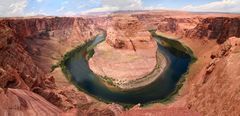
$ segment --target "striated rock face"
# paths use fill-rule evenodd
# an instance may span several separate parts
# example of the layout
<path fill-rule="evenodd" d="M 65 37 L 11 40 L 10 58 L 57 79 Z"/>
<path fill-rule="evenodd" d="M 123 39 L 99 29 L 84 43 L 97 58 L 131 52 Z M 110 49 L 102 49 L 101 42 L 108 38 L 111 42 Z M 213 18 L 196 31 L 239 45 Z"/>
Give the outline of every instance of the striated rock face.
<path fill-rule="evenodd" d="M 1 87 L 0 90 L 0 101 L 1 99 L 0 108 L 0 115 L 3 116 L 11 115 L 12 116 L 25 115 L 30 116 L 39 115 L 43 116 L 52 115 L 59 115 L 63 112 L 55 106 L 51 104 L 43 98 L 36 94 L 29 91 L 18 89 L 8 89 L 5 93 Z"/>
<path fill-rule="evenodd" d="M 30 37 L 36 35 L 44 34 L 48 34 L 47 32 L 56 30 L 65 29 L 69 29 L 73 24 L 75 20 L 74 18 L 63 18 L 65 17 L 60 18 L 56 17 L 57 18 L 45 18 L 21 19 L 11 19 L 3 20 L 14 33 L 16 38 L 20 39 L 18 40 L 27 39 L 26 37 Z M 21 42 L 23 42 L 22 40 Z M 20 27 L 22 28 L 19 28 Z"/>
<path fill-rule="evenodd" d="M 161 31 L 165 32 L 169 32 L 173 33 L 177 31 L 179 27 L 177 21 L 177 19 L 173 18 L 167 18 L 162 21 L 161 22 L 158 27 L 158 30 Z"/>
<path fill-rule="evenodd" d="M 186 34 L 187 37 L 201 39 L 201 38 L 216 39 L 218 43 L 222 43 L 226 41 L 229 37 L 234 37 L 232 36 L 240 37 L 240 18 L 236 18 L 220 17 L 216 17 L 212 18 L 206 18 L 201 21 L 194 29 L 189 30 Z"/>
<path fill-rule="evenodd" d="M 167 34 L 175 35 L 179 37 L 191 38 L 200 39 L 216 39 L 219 44 L 223 43 L 224 42 L 230 37 L 237 36 L 235 37 L 240 37 L 240 18 L 234 17 L 195 17 L 191 18 L 161 18 L 161 20 L 158 25 L 157 29 L 159 32 L 163 32 Z"/>
<path fill-rule="evenodd" d="M 29 89 L 28 85 L 26 85 L 22 78 L 20 76 L 15 69 L 11 68 L 12 67 L 7 67 L 7 70 L 5 70 L 1 68 L 0 69 L 0 87 L 5 88 L 17 88 L 22 89 L 29 90 Z"/>
<path fill-rule="evenodd" d="M 60 59 L 65 52 L 78 45 L 95 34 L 92 25 L 91 27 L 92 22 L 90 19 L 86 20 L 82 18 L 77 18 L 57 17 L 49 17 L 51 18 L 21 19 L 9 19 L 0 21 L 12 32 L 12 35 L 15 39 L 16 43 L 20 44 L 24 50 L 28 52 L 28 53 L 33 59 L 34 63 L 38 65 L 44 72 L 49 72 L 51 66 L 54 62 L 54 60 Z"/>
<path fill-rule="evenodd" d="M 202 20 L 199 18 L 163 18 L 159 23 L 157 29 L 157 31 L 162 32 L 173 35 L 177 35 L 178 36 L 183 37 L 186 32 L 187 30 L 188 32 L 188 30 L 193 28 L 198 24 L 199 20 Z"/>
<path fill-rule="evenodd" d="M 32 88 L 36 86 L 45 86 L 41 84 L 45 78 L 45 73 L 50 71 L 52 65 L 56 59 L 60 59 L 63 53 L 82 42 L 84 42 L 86 38 L 90 38 L 93 34 L 92 29 L 90 26 L 91 21 L 80 18 L 66 18 L 64 17 L 60 18 L 56 17 L 54 18 L 50 18 L 16 19 L 6 19 L 0 20 L 0 31 L 1 35 L 0 48 L 0 65 L 4 70 L 9 66 L 17 70 L 20 76 L 29 87 Z M 63 47 L 59 46 L 60 45 L 67 42 Z"/>
<path fill-rule="evenodd" d="M 0 30 L 1 40 L 0 47 L 1 45 L 0 54 L 0 67 L 1 67 L 6 70 L 10 67 L 11 68 L 14 70 L 16 70 L 18 76 L 16 78 L 20 76 L 22 80 L 26 83 L 27 86 L 31 88 L 35 86 L 42 86 L 41 83 L 42 80 L 44 76 L 43 72 L 35 65 L 28 53 L 19 42 L 22 39 L 15 37 L 17 36 L 13 33 L 16 32 L 10 28 L 6 22 L 2 21 L 0 21 Z"/>
<path fill-rule="evenodd" d="M 84 100 L 77 100 L 72 98 L 78 96 L 83 96 L 83 99 L 86 99 L 86 96 L 76 92 L 76 90 L 73 91 L 74 95 L 61 95 L 73 89 L 69 88 L 62 90 L 59 92 L 56 86 L 54 77 L 48 75 L 51 69 L 51 65 L 56 63 L 56 61 L 60 60 L 62 56 L 65 52 L 82 43 L 88 39 L 96 33 L 91 25 L 92 21 L 89 19 L 78 18 L 52 17 L 48 17 L 46 18 L 6 19 L 1 19 L 0 22 L 0 86 L 4 88 L 17 88 L 21 89 L 32 90 L 42 96 L 46 99 L 60 108 L 65 109 L 71 107 L 76 107 L 78 103 L 84 101 Z M 74 101 L 79 101 L 77 103 Z"/>

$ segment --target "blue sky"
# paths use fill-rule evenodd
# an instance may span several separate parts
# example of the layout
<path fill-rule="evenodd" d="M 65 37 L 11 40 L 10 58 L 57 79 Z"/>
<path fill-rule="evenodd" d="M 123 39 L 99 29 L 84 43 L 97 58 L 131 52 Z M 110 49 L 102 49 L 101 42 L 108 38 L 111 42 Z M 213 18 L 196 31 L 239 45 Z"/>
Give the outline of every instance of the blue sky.
<path fill-rule="evenodd" d="M 233 12 L 240 13 L 240 0 L 0 0 L 0 16 L 4 17 L 5 16 L 31 16 L 40 14 L 47 15 L 64 16 L 85 14 L 91 12 L 116 11 L 117 10 L 151 10 L 155 9 L 178 10 L 195 11 L 212 12 Z"/>

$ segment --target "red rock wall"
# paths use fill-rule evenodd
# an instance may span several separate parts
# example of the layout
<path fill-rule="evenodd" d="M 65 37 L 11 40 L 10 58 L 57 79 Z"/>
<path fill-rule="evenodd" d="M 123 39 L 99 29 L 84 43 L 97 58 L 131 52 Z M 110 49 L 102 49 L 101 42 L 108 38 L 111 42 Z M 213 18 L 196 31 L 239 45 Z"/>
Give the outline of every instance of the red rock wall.
<path fill-rule="evenodd" d="M 46 87 L 43 83 L 45 76 L 46 72 L 45 67 L 39 67 L 39 64 L 44 64 L 40 58 L 41 55 L 47 56 L 48 54 L 37 54 L 36 51 L 41 53 L 42 49 L 46 48 L 50 50 L 55 47 L 41 42 L 45 39 L 47 44 L 51 37 L 57 38 L 56 42 L 57 41 L 65 41 L 69 39 L 72 40 L 76 39 L 77 40 L 84 38 L 90 38 L 92 35 L 91 30 L 88 24 L 91 24 L 91 20 L 86 20 L 82 18 L 50 17 L 52 18 L 42 18 L 20 19 L 4 19 L 0 20 L 0 38 L 1 36 L 0 45 L 0 67 L 4 70 L 10 67 L 17 71 L 20 76 L 30 88 L 41 86 L 39 87 Z M 38 48 L 34 49 L 32 46 L 39 43 L 39 40 L 42 44 Z M 59 46 L 57 42 L 54 46 Z M 49 70 L 50 68 L 49 64 L 48 66 Z M 32 42 L 34 39 L 35 43 Z"/>
<path fill-rule="evenodd" d="M 221 17 L 217 17 L 215 18 L 208 18 L 204 19 L 193 29 L 189 30 L 186 34 L 187 37 L 201 39 L 201 38 L 216 39 L 218 43 L 222 43 L 226 41 L 228 38 L 233 36 L 240 37 L 240 18 L 233 18 Z"/>
<path fill-rule="evenodd" d="M 195 17 L 197 18 L 162 18 L 159 22 L 157 29 L 157 30 L 161 32 L 168 33 L 182 37 L 200 39 L 206 38 L 204 39 L 216 39 L 218 43 L 222 43 L 226 41 L 229 37 L 234 37 L 232 36 L 240 37 L 240 18 L 219 17 L 199 18 Z"/>
<path fill-rule="evenodd" d="M 5 88 L 16 88 L 20 89 L 31 90 L 39 95 L 43 97 L 51 103 L 57 106 L 62 109 L 76 106 L 76 100 L 79 103 L 86 103 L 78 96 L 83 96 L 84 99 L 85 96 L 75 91 L 70 94 L 72 94 L 75 92 L 74 97 L 72 97 L 68 94 L 69 95 L 64 95 L 60 94 L 70 90 L 68 89 L 59 91 L 59 88 L 56 87 L 55 80 L 54 78 L 59 78 L 57 77 L 49 76 L 50 71 L 52 65 L 57 63 L 53 61 L 59 61 L 65 52 L 80 44 L 96 34 L 94 28 L 93 23 L 91 19 L 76 18 L 54 17 L 50 17 L 46 18 L 17 19 L 4 19 L 0 20 L 0 89 L 3 88 L 7 93 L 9 90 Z M 26 95 L 25 101 L 30 100 L 31 96 L 30 95 Z M 51 109 L 43 109 L 47 112 L 51 112 Z M 35 113 L 38 114 L 43 114 L 40 110 Z M 6 108 L 6 112 L 12 111 Z M 18 101 L 13 101 L 13 103 L 18 103 Z M 10 97 L 14 97 L 11 93 Z M 22 107 L 21 103 L 18 107 Z M 0 96 L 0 99 L 3 98 L 3 96 Z M 72 98 L 76 97 L 76 99 L 72 99 Z M 4 104 L 0 103 L 0 106 Z M 35 101 L 32 102 L 36 103 Z"/>
<path fill-rule="evenodd" d="M 17 71 L 18 73 L 24 81 L 30 88 L 41 83 L 41 81 L 44 76 L 43 72 L 34 64 L 31 58 L 28 53 L 24 50 L 23 46 L 18 42 L 20 38 L 18 40 L 19 35 L 23 34 L 22 33 L 17 35 L 16 32 L 18 31 L 9 27 L 8 23 L 4 21 L 1 21 L 0 26 L 1 37 L 0 46 L 1 46 L 0 51 L 0 67 L 4 69 L 6 69 L 9 67 L 10 67 Z"/>
<path fill-rule="evenodd" d="M 73 23 L 75 19 L 73 18 L 61 18 L 55 17 L 57 18 L 43 18 L 37 19 L 39 18 L 33 19 L 16 19 L 4 20 L 6 21 L 8 26 L 13 30 L 14 30 L 14 33 L 17 38 L 22 38 L 36 34 L 41 32 L 54 30 L 63 29 L 69 28 L 72 27 Z"/>

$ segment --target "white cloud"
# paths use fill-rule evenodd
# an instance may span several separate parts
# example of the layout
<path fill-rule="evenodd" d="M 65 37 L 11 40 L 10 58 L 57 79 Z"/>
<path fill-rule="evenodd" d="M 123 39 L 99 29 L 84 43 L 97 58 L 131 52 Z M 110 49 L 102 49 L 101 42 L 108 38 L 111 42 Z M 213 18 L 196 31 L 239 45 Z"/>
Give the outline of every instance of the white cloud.
<path fill-rule="evenodd" d="M 81 13 L 100 12 L 112 11 L 125 10 L 154 10 L 158 9 L 179 10 L 195 11 L 212 12 L 235 12 L 240 13 L 240 0 L 220 0 L 215 2 L 211 2 L 206 4 L 198 5 L 194 5 L 190 4 L 185 6 L 185 7 L 177 9 L 170 9 L 161 4 L 155 4 L 152 6 L 145 6 L 142 1 L 142 0 L 95 0 L 88 0 L 91 2 L 88 4 L 80 4 L 77 8 L 76 6 L 76 10 L 69 11 L 65 11 L 67 7 L 65 6 L 68 4 L 73 3 L 69 1 L 71 0 L 64 0 L 61 4 L 62 8 L 61 6 L 60 8 L 55 10 L 57 15 L 57 13 L 61 12 L 61 15 L 73 16 L 74 15 L 79 14 L 79 11 L 84 8 L 88 8 L 92 6 L 91 5 L 95 4 L 95 5 L 100 3 L 100 7 L 93 8 L 86 11 L 84 11 Z M 25 16 L 43 14 L 47 15 L 47 11 L 43 12 L 44 9 L 36 9 L 32 11 L 28 12 L 25 11 L 26 6 L 27 8 L 28 2 L 30 0 L 0 0 L 0 17 L 13 16 Z M 34 0 L 40 3 L 45 1 L 43 0 Z"/>
<path fill-rule="evenodd" d="M 82 12 L 85 13 L 98 12 L 103 12 L 110 11 L 108 12 L 120 10 L 118 7 L 97 7 L 99 8 L 95 8 Z"/>
<path fill-rule="evenodd" d="M 177 9 L 164 7 L 164 6 L 160 4 L 152 6 L 144 6 L 142 2 L 142 0 L 114 0 L 116 1 L 110 0 L 101 0 L 101 7 L 91 9 L 84 12 L 84 13 L 95 12 L 104 12 L 108 11 L 127 10 L 155 10 L 159 9 L 170 10 L 178 10 L 195 11 L 214 12 L 240 12 L 240 0 L 220 0 L 215 2 L 211 2 L 206 4 L 200 5 L 188 5 L 182 8 Z M 91 0 L 93 1 L 95 0 Z"/>
<path fill-rule="evenodd" d="M 141 9 L 142 7 L 142 1 L 140 0 L 113 0 L 115 1 L 109 0 L 102 0 L 101 2 L 103 7 L 117 7 L 122 10 L 134 10 Z"/>
<path fill-rule="evenodd" d="M 83 5 L 79 5 L 78 8 L 79 9 L 84 8 L 88 5 L 85 4 L 81 4 Z"/>
<path fill-rule="evenodd" d="M 55 11 L 60 12 L 64 10 L 66 8 L 63 6 Z"/>
<path fill-rule="evenodd" d="M 165 9 L 167 10 L 169 8 L 164 7 L 165 6 L 161 4 L 157 4 L 159 5 L 151 6 L 144 7 L 144 10 L 152 10 Z M 169 10 L 170 10 L 171 9 L 169 9 Z"/>
<path fill-rule="evenodd" d="M 43 1 L 44 0 L 37 0 L 38 3 L 39 1 L 39 3 Z"/>
<path fill-rule="evenodd" d="M 61 3 L 63 4 L 62 5 L 70 4 L 69 3 L 69 1 L 65 1 Z"/>
<path fill-rule="evenodd" d="M 113 0 L 115 1 L 109 0 L 101 0 L 101 7 L 91 9 L 87 11 L 85 11 L 85 13 L 94 12 L 101 12 L 110 11 L 125 10 L 138 10 L 143 9 L 142 1 L 140 0 Z"/>
<path fill-rule="evenodd" d="M 77 14 L 77 13 L 72 11 L 68 11 L 64 13 L 64 16 L 76 16 Z"/>
<path fill-rule="evenodd" d="M 45 16 L 49 15 L 42 10 L 38 10 L 40 11 L 34 11 L 26 13 L 25 12 L 25 16 L 30 16 L 43 15 L 47 15 Z"/>
<path fill-rule="evenodd" d="M 23 12 L 27 5 L 27 0 L 0 0 L 0 16 L 20 16 L 24 14 L 24 12 Z"/>
<path fill-rule="evenodd" d="M 191 5 L 191 4 L 186 6 L 182 8 L 182 10 L 193 11 L 197 11 L 212 12 L 240 12 L 240 0 L 221 0 L 223 1 L 209 2 L 211 3 L 195 6 Z"/>

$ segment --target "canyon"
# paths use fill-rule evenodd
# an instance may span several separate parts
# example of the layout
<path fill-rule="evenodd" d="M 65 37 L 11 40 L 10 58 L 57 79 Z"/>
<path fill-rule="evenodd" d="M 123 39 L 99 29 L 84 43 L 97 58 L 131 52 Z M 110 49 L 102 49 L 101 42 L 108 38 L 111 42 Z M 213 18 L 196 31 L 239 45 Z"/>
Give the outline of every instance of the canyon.
<path fill-rule="evenodd" d="M 237 82 L 240 80 L 240 65 L 238 61 L 240 54 L 240 14 L 233 14 L 195 13 L 175 11 L 141 11 L 137 12 L 117 12 L 110 15 L 89 16 L 75 17 L 38 17 L 0 18 L 0 99 L 5 102 L 0 102 L 1 111 L 2 115 L 8 114 L 11 115 L 32 115 L 36 114 L 41 115 L 105 115 L 186 115 L 239 115 L 240 108 L 238 107 L 240 95 L 240 83 Z M 156 64 L 156 54 L 157 44 L 151 37 L 147 30 L 156 29 L 157 33 L 181 42 L 190 47 L 197 58 L 195 63 L 191 64 L 182 87 L 170 101 L 169 103 L 155 103 L 142 107 L 138 104 L 128 110 L 116 103 L 106 103 L 95 98 L 76 88 L 65 76 L 58 64 L 64 57 L 66 53 L 80 45 L 83 45 L 93 37 L 101 33 L 104 29 L 107 35 L 106 40 L 94 48 L 95 52 L 93 56 L 89 61 L 89 66 L 93 72 L 100 75 L 114 78 L 124 82 L 130 81 L 144 76 L 153 71 Z M 138 65 L 142 63 L 147 65 Z"/>

